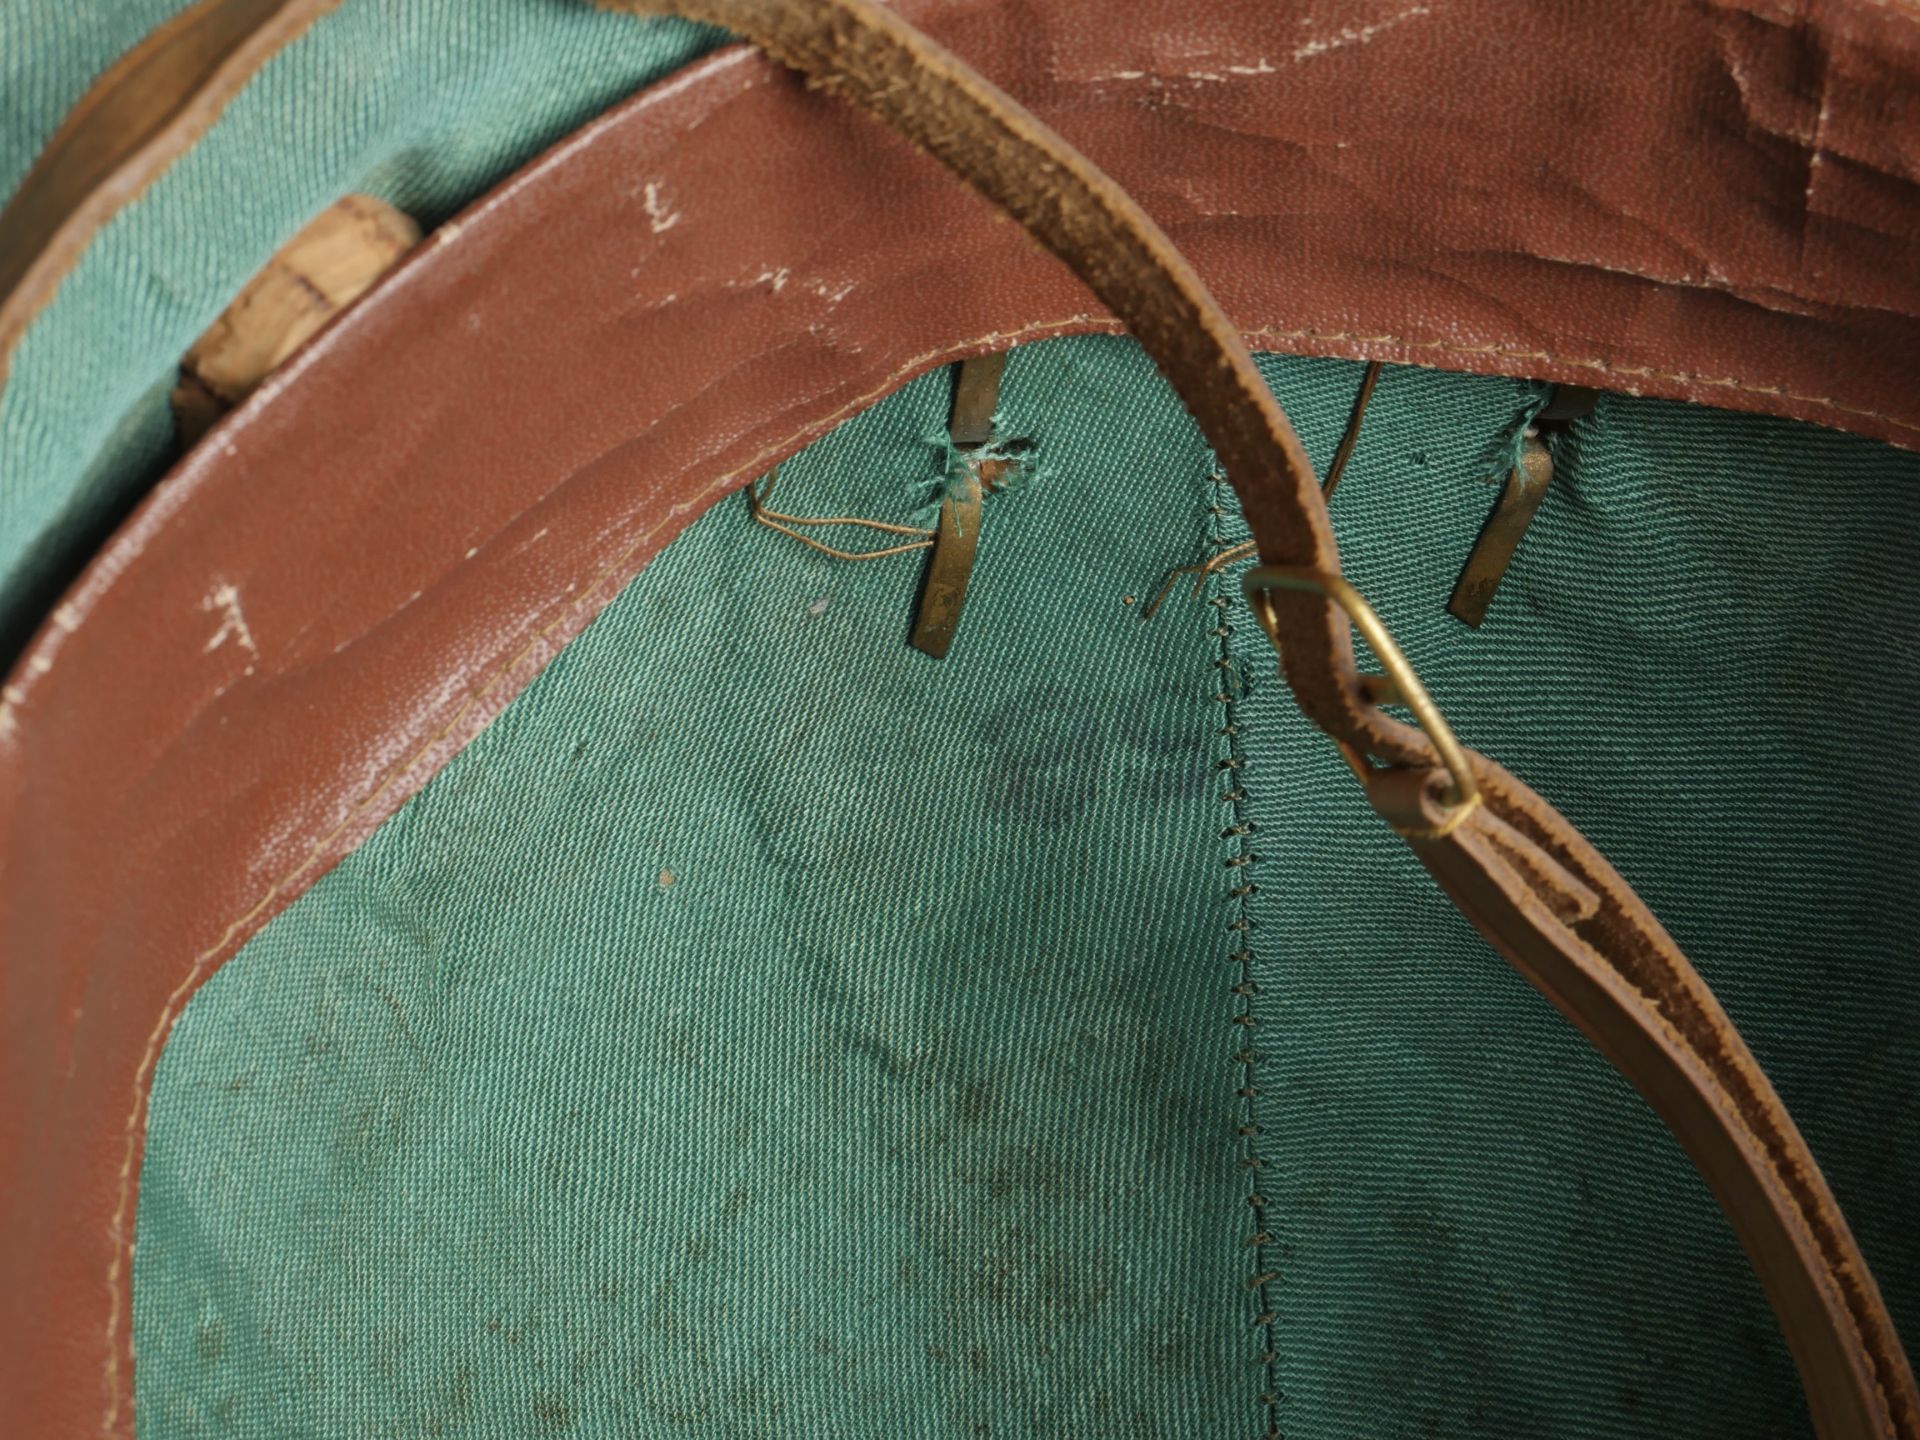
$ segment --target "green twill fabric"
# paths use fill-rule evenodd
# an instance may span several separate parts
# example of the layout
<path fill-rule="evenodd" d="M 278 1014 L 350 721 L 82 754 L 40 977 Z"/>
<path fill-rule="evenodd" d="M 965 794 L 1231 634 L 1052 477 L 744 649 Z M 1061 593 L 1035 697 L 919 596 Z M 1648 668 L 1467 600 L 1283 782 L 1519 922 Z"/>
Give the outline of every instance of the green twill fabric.
<path fill-rule="evenodd" d="M 1020 349 L 1006 374 L 1000 435 L 1031 442 L 1025 484 L 988 500 L 979 560 L 955 652 L 938 664 L 906 648 L 917 562 L 834 563 L 752 523 L 740 496 L 702 517 L 427 790 L 223 968 L 189 1005 L 159 1065 L 139 1207 L 133 1295 L 140 1435 L 826 1437 L 1743 1437 L 1805 1434 L 1797 1383 L 1757 1284 L 1685 1158 L 1622 1081 L 1464 926 L 1293 708 L 1231 573 L 1141 619 L 1163 575 L 1244 533 L 1195 430 L 1131 342 L 1087 337 Z M 1911 906 L 1920 796 L 1896 729 L 1915 711 L 1920 458 L 1808 426 L 1613 396 L 1557 446 L 1558 476 L 1483 630 L 1468 632 L 1442 609 L 1536 386 L 1396 367 L 1386 373 L 1333 511 L 1351 577 L 1384 613 L 1466 740 L 1511 764 L 1608 851 L 1714 983 L 1811 1138 L 1908 1335 L 1920 1333 L 1920 1238 L 1910 1225 L 1920 1146 L 1920 1000 Z M 785 508 L 902 519 L 939 491 L 946 378 L 927 376 L 846 424 L 781 471 Z M 1322 466 L 1345 420 L 1359 366 L 1270 356 L 1260 363 Z"/>
<path fill-rule="evenodd" d="M 167 394 L 182 353 L 284 241 L 344 192 L 376 194 L 432 226 L 604 108 L 721 43 L 721 33 L 675 20 L 637 20 L 573 0 L 348 0 L 285 49 L 237 96 L 214 127 L 93 241 L 51 305 L 26 332 L 0 396 L 0 653 L 11 657 L 117 521 L 174 458 Z M 11 192 L 69 109 L 102 70 L 184 6 L 183 0 L 0 0 L 0 196 Z"/>

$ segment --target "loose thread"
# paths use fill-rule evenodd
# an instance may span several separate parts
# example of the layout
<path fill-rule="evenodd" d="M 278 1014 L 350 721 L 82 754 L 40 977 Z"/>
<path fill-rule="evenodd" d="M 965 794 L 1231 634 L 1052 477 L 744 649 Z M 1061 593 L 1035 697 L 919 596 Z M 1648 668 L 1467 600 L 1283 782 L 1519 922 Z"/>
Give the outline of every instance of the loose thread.
<path fill-rule="evenodd" d="M 1382 361 L 1369 361 L 1366 366 L 1347 424 L 1322 484 L 1323 499 L 1331 500 L 1357 445 L 1363 420 L 1382 372 Z M 1250 540 L 1220 551 L 1204 561 L 1174 569 L 1142 613 L 1142 620 L 1151 620 L 1183 575 L 1195 575 L 1194 598 L 1198 599 L 1208 580 L 1225 567 L 1256 554 L 1256 543 Z"/>
<path fill-rule="evenodd" d="M 932 548 L 935 531 L 851 516 L 801 517 L 771 510 L 767 505 L 779 473 L 777 465 L 762 485 L 749 483 L 748 491 L 751 514 L 755 522 L 834 559 L 853 562 L 874 560 Z M 890 534 L 925 537 L 912 542 L 865 552 L 846 551 L 825 544 L 799 532 L 796 526 L 842 526 L 866 528 Z"/>

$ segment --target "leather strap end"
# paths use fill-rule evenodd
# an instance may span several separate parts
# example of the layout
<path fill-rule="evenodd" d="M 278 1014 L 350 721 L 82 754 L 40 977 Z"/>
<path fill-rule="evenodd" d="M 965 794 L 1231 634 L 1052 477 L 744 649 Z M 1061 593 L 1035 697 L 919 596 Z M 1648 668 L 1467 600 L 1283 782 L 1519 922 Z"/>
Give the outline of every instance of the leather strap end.
<path fill-rule="evenodd" d="M 1430 767 L 1378 770 L 1368 781 L 1368 796 L 1476 929 L 1587 1035 L 1660 1115 L 1714 1192 L 1766 1289 L 1801 1374 L 1816 1430 L 1822 1437 L 1920 1437 L 1920 1413 L 1912 1371 L 1863 1256 L 1809 1149 L 1758 1065 L 1704 982 L 1624 883 L 1574 828 L 1500 767 L 1475 757 L 1475 773 L 1485 801 L 1451 825 L 1448 772 Z"/>
<path fill-rule="evenodd" d="M 1562 925 L 1573 926 L 1594 917 L 1601 903 L 1598 894 L 1565 866 L 1483 803 L 1458 823 L 1450 813 L 1446 795 L 1452 779 L 1446 770 L 1432 767 L 1397 767 L 1375 772 L 1367 785 L 1367 795 L 1376 812 L 1417 850 L 1450 842 L 1462 853 L 1475 856 L 1488 875 L 1505 889 L 1527 893 Z"/>

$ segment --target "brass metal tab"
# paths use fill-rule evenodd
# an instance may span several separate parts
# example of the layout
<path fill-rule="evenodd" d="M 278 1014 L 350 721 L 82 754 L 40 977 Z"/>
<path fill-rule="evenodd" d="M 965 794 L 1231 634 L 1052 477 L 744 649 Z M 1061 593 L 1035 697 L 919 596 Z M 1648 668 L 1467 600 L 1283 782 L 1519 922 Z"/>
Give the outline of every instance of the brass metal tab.
<path fill-rule="evenodd" d="M 1536 431 L 1529 429 L 1524 437 L 1518 464 L 1510 471 L 1499 498 L 1461 572 L 1446 608 L 1469 627 L 1478 628 L 1483 622 L 1513 556 L 1549 486 L 1553 471 L 1552 456 Z"/>
<path fill-rule="evenodd" d="M 998 394 L 1009 352 L 1003 351 L 972 358 L 961 363 L 957 376 L 949 426 L 949 437 L 956 448 L 977 448 L 993 439 L 993 418 L 998 402 Z"/>
<path fill-rule="evenodd" d="M 991 483 L 1005 468 L 1000 462 L 973 454 L 993 439 L 993 418 L 1007 355 L 1001 352 L 968 359 L 958 368 L 948 436 L 960 455 L 962 472 L 943 500 L 911 641 L 912 646 L 935 659 L 945 658 L 956 634 L 978 545 L 983 511 L 983 486 Z"/>
<path fill-rule="evenodd" d="M 913 646 L 934 659 L 944 658 L 953 642 L 969 583 L 980 530 L 983 491 L 978 466 L 968 463 L 957 493 L 950 493 L 943 503 L 911 642 Z"/>

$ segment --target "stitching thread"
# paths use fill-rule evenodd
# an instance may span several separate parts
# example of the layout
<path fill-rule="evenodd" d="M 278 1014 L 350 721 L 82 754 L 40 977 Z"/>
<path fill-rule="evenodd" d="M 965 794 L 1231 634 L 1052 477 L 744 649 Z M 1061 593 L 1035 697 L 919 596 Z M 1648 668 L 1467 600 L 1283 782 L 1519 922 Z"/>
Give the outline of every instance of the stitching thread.
<path fill-rule="evenodd" d="M 820 421 L 813 422 L 673 507 L 598 571 L 584 590 L 458 706 L 450 719 L 405 760 L 396 765 L 245 912 L 228 925 L 214 944 L 197 954 L 181 982 L 169 996 L 150 1035 L 135 1075 L 133 1103 L 124 1128 L 125 1144 L 115 1211 L 108 1230 L 114 1244 L 107 1277 L 109 1304 L 105 1376 L 109 1399 L 102 1431 L 115 1429 L 121 1404 L 118 1334 L 132 1175 L 157 1057 L 184 1004 L 213 960 L 299 876 L 311 867 L 353 823 L 461 726 L 471 714 L 559 628 L 588 605 L 604 584 L 672 520 L 760 471 L 782 452 L 874 403 L 915 373 L 959 352 L 980 347 L 1018 344 L 1060 333 L 1118 333 L 1122 327 L 1113 317 L 1083 313 L 1005 331 L 990 332 L 914 356 L 864 393 Z M 1883 412 L 1848 406 L 1835 400 L 1737 380 L 1569 357 L 1501 345 L 1464 345 L 1439 339 L 1413 340 L 1386 334 L 1265 327 L 1242 332 L 1247 342 L 1302 340 L 1396 346 L 1406 350 L 1542 361 L 1617 376 L 1652 379 L 1774 397 L 1889 424 L 1920 435 L 1920 425 Z M 1273 1316 L 1266 1302 L 1266 1285 L 1275 1277 L 1265 1273 L 1264 1197 L 1256 1190 L 1249 1198 L 1255 1212 L 1260 1324 L 1266 1330 L 1268 1437 L 1280 1440 L 1275 1416 L 1280 1397 L 1274 1383 Z M 1253 1067 L 1256 1057 L 1250 1045 L 1235 1057 L 1244 1065 L 1245 1127 L 1252 1127 Z M 1232 721 L 1229 662 L 1223 637 L 1220 701 Z M 1244 968 L 1242 994 L 1251 997 L 1251 952 L 1243 947 L 1236 957 Z M 1236 772 L 1241 762 L 1235 741 L 1223 769 Z M 1223 799 L 1237 807 L 1245 794 L 1232 786 Z M 1243 908 L 1250 883 L 1228 893 Z M 1261 1165 L 1249 1142 L 1246 1165 L 1257 1173 Z M 1233 602 L 1217 593 L 1212 603 L 1224 614 Z M 1257 859 L 1248 847 L 1238 865 L 1251 866 Z M 1216 514 L 1224 477 L 1215 474 Z M 1256 1025 L 1249 1008 L 1236 1024 Z"/>
<path fill-rule="evenodd" d="M 1252 1232 L 1246 1242 L 1252 1253 L 1252 1271 L 1246 1282 L 1257 1303 L 1253 1326 L 1260 1334 L 1262 1440 L 1280 1440 L 1275 1318 L 1269 1290 L 1279 1275 L 1270 1265 L 1271 1238 L 1266 1225 L 1267 1197 L 1261 1192 L 1260 1177 L 1265 1165 L 1256 1113 L 1258 1055 L 1253 1036 L 1260 1022 L 1254 1011 L 1255 982 L 1249 898 L 1258 891 L 1252 874 L 1260 859 L 1254 848 L 1255 826 L 1249 817 L 1235 688 L 1237 682 L 1231 640 L 1234 628 L 1229 619 L 1237 602 L 1221 570 L 1210 575 L 1215 625 L 1208 633 L 1217 643 L 1212 665 L 1219 685 L 1213 697 L 1222 719 L 1219 735 L 1222 753 L 1215 766 L 1225 785 L 1219 797 L 1229 819 L 1220 836 L 1231 843 L 1223 864 L 1230 882 L 1224 896 L 1230 918 L 1224 928 L 1233 947 L 1227 957 L 1236 977 L 1228 992 L 1239 1001 L 1231 1020 L 1241 1036 L 1241 1048 L 1232 1056 L 1239 1068 L 1237 1135 L 1243 1167 L 1250 1175 L 1248 1203 L 1252 1213 Z M 1211 477 L 1211 548 L 1218 553 L 1228 545 L 1224 532 L 1226 477 L 1216 470 Z"/>
<path fill-rule="evenodd" d="M 1666 371 L 1644 366 L 1621 365 L 1599 358 L 1584 359 L 1496 344 L 1466 345 L 1438 339 L 1412 340 L 1392 335 L 1325 331 L 1310 329 L 1284 330 L 1266 328 L 1244 332 L 1247 341 L 1309 339 L 1365 345 L 1394 345 L 1410 351 L 1416 350 L 1544 362 L 1634 379 L 1657 379 L 1685 385 L 1763 395 L 1818 407 L 1854 417 L 1884 421 L 1901 429 L 1920 434 L 1920 424 L 1884 412 L 1846 405 L 1832 398 L 1799 393 L 1779 386 L 1760 385 L 1728 377 L 1713 377 L 1691 372 Z"/>

